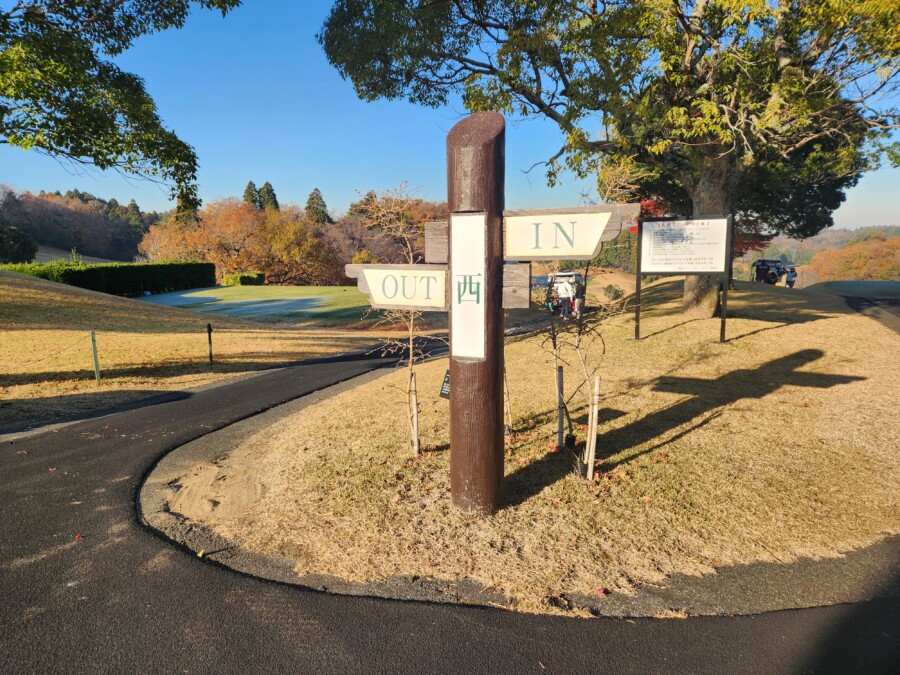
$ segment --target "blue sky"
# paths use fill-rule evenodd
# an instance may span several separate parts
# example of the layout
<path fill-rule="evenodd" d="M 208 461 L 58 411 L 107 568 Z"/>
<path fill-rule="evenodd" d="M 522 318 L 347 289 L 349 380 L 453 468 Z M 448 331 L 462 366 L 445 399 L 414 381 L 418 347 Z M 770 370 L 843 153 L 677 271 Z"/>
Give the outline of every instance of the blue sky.
<path fill-rule="evenodd" d="M 445 135 L 465 113 L 458 103 L 442 109 L 423 108 L 403 101 L 362 102 L 329 64 L 314 38 L 331 4 L 328 0 L 284 3 L 273 0 L 255 0 L 240 7 L 223 19 L 215 12 L 194 12 L 184 29 L 143 37 L 131 50 L 116 60 L 121 67 L 143 77 L 166 125 L 195 148 L 200 162 L 199 183 L 203 201 L 241 194 L 248 180 L 272 183 L 281 202 L 304 203 L 311 189 L 319 187 L 332 213 L 342 213 L 361 191 L 391 189 L 404 181 L 423 198 L 436 201 L 446 200 Z M 19 190 L 37 191 L 76 188 L 125 203 L 134 197 L 144 210 L 164 210 L 172 207 L 165 187 L 108 172 L 62 164 L 36 153 L 4 148 L 0 158 L 0 182 Z M 582 193 L 592 193 L 592 184 L 565 173 L 556 187 L 548 187 L 541 166 L 526 174 L 525 169 L 555 154 L 562 142 L 561 132 L 551 122 L 507 119 L 507 208 L 534 208 L 582 204 Z M 900 170 L 884 169 L 864 177 L 834 216 L 838 227 L 900 224 Z"/>

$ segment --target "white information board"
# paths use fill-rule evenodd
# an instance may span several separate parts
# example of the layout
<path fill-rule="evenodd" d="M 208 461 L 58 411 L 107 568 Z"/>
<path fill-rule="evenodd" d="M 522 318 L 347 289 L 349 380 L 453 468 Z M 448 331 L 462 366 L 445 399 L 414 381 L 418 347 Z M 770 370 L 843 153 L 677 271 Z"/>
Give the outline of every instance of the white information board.
<path fill-rule="evenodd" d="M 486 215 L 482 214 L 450 214 L 450 284 L 449 289 L 451 313 L 450 349 L 452 357 L 485 359 L 486 340 L 485 325 L 486 318 L 485 299 L 487 290 L 486 277 Z"/>
<path fill-rule="evenodd" d="M 671 274 L 724 273 L 726 265 L 726 251 L 728 239 L 728 218 L 721 219 L 666 221 L 647 221 L 642 223 L 642 227 L 640 270 L 641 274 Z"/>

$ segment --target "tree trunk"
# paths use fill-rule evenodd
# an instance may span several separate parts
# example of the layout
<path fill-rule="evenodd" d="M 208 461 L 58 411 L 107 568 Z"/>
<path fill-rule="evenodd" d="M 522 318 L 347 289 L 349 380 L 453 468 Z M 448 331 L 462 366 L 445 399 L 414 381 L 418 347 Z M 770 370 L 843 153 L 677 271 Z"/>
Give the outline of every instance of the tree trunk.
<path fill-rule="evenodd" d="M 727 157 L 704 157 L 704 164 L 699 176 L 694 184 L 691 196 L 693 203 L 693 219 L 697 219 L 726 217 L 730 211 L 730 196 Z M 684 314 L 698 318 L 713 318 L 719 310 L 718 275 L 688 275 L 685 279 L 682 309 Z"/>

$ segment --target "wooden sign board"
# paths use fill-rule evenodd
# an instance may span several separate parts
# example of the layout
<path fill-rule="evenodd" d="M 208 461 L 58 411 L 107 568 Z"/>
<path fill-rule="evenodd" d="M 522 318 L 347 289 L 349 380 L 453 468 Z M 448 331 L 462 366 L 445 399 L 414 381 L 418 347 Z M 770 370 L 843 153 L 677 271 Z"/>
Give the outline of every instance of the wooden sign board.
<path fill-rule="evenodd" d="M 637 220 L 640 214 L 640 204 L 623 204 L 619 205 L 504 211 L 505 261 L 562 260 L 590 260 L 598 255 L 603 242 L 615 239 L 621 232 L 623 224 Z M 428 263 L 447 263 L 447 224 L 444 220 L 425 223 L 425 256 Z"/>
<path fill-rule="evenodd" d="M 350 264 L 345 266 L 345 272 L 348 277 L 356 278 L 358 288 L 361 292 L 369 294 L 371 306 L 376 308 L 421 311 L 447 311 L 447 265 L 388 265 L 376 264 L 358 265 Z"/>
<path fill-rule="evenodd" d="M 446 292 L 446 265 L 412 265 L 353 264 L 345 266 L 345 273 L 348 277 L 357 279 L 357 286 L 360 291 L 369 295 L 371 306 L 377 308 L 419 311 L 447 311 Z M 530 307 L 530 295 L 531 267 L 529 263 L 503 265 L 503 309 L 518 309 Z"/>

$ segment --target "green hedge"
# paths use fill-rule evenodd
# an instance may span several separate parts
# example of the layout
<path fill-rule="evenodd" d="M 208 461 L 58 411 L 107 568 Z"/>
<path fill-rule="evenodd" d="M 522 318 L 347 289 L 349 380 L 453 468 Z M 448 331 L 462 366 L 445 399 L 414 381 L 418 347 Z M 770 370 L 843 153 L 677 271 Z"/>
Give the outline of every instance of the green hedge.
<path fill-rule="evenodd" d="M 141 296 L 145 292 L 156 293 L 216 286 L 215 267 L 213 263 L 191 262 L 124 263 L 109 263 L 87 264 L 60 260 L 44 264 L 30 263 L 0 265 L 0 269 L 34 276 L 52 281 L 119 296 Z"/>
<path fill-rule="evenodd" d="M 265 281 L 265 274 L 262 272 L 248 272 L 223 275 L 223 286 L 258 285 L 264 285 Z"/>

